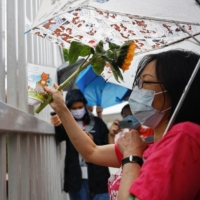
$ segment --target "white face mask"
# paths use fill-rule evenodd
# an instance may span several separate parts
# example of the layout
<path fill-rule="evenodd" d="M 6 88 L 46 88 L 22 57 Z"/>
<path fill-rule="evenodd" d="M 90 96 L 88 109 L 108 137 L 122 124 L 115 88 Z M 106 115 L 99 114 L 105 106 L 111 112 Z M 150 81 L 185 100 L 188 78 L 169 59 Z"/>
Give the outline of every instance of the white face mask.
<path fill-rule="evenodd" d="M 74 118 L 78 119 L 82 119 L 86 112 L 85 108 L 81 108 L 83 109 L 71 110 L 70 111 L 72 114 Z"/>
<path fill-rule="evenodd" d="M 154 93 L 156 92 L 142 88 L 143 89 L 140 89 L 136 86 L 133 90 L 130 97 L 129 98 L 129 103 L 131 110 L 132 114 L 137 118 L 140 123 L 144 125 L 149 127 L 154 128 L 159 124 L 163 117 L 165 113 L 165 111 L 169 110 L 170 108 L 167 109 L 163 111 L 159 111 L 155 109 L 152 107 L 152 103 L 154 99 L 154 96 L 163 92 Z"/>

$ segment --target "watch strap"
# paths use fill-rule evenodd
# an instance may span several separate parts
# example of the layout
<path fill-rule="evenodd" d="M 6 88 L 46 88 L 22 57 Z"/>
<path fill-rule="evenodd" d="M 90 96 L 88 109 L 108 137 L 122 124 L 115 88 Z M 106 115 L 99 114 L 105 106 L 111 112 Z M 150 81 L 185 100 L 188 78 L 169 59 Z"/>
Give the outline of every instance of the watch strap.
<path fill-rule="evenodd" d="M 127 163 L 138 163 L 141 167 L 143 164 L 143 159 L 141 157 L 137 156 L 134 156 L 132 155 L 128 157 L 122 159 L 122 166 Z"/>

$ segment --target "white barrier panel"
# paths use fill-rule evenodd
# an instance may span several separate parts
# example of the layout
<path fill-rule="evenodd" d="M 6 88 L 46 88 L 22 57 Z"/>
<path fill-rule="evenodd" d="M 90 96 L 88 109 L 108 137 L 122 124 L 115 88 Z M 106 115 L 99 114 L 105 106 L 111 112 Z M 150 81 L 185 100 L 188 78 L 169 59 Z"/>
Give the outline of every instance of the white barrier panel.
<path fill-rule="evenodd" d="M 34 113 L 35 106 L 28 106 L 27 101 L 28 100 L 27 93 L 27 73 L 26 62 L 39 65 L 44 65 L 50 67 L 59 67 L 63 62 L 60 47 L 31 34 L 24 35 L 24 32 L 28 30 L 28 23 L 33 21 L 40 5 L 40 0 L 8 0 L 0 0 L 0 200 L 8 200 L 44 200 L 67 199 L 66 194 L 62 192 L 63 184 L 63 178 L 65 150 L 65 144 L 58 145 L 55 143 L 54 128 L 50 123 L 50 106 L 48 106 L 39 114 Z M 5 69 L 7 69 L 7 87 L 5 86 L 6 74 Z M 8 175 L 8 187 L 6 187 L 6 175 Z"/>
<path fill-rule="evenodd" d="M 6 137 L 5 133 L 0 132 L 0 199 L 6 199 Z"/>

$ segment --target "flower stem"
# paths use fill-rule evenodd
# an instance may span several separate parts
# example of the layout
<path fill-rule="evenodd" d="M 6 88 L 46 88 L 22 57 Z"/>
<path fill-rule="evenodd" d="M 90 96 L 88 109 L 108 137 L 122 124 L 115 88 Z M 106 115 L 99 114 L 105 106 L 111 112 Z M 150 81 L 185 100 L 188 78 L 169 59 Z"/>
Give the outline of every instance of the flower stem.
<path fill-rule="evenodd" d="M 86 67 L 92 63 L 91 59 L 90 61 L 85 62 L 84 60 L 84 64 L 83 64 L 69 77 L 62 83 L 58 86 L 57 90 L 60 91 L 70 83 L 72 79 L 73 80 L 83 69 L 88 68 Z M 36 108 L 35 113 L 39 114 L 52 100 L 52 95 L 49 94 L 47 99 Z"/>

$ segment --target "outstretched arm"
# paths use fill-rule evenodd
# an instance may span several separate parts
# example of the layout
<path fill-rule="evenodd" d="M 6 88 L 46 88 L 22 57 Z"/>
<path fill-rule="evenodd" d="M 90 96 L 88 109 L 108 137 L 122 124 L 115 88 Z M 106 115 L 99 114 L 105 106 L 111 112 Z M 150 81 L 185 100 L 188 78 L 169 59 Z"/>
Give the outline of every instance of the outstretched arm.
<path fill-rule="evenodd" d="M 117 159 L 115 152 L 114 145 L 109 145 L 97 146 L 84 132 L 79 126 L 71 114 L 71 113 L 66 106 L 62 96 L 62 92 L 58 91 L 57 90 L 53 88 L 45 87 L 45 89 L 48 93 L 52 94 L 53 101 L 50 104 L 51 106 L 55 111 L 59 117 L 71 141 L 77 150 L 83 157 L 87 162 L 91 162 L 99 165 L 115 167 L 120 167 L 120 164 Z M 54 85 L 55 88 L 57 88 L 57 85 Z"/>

